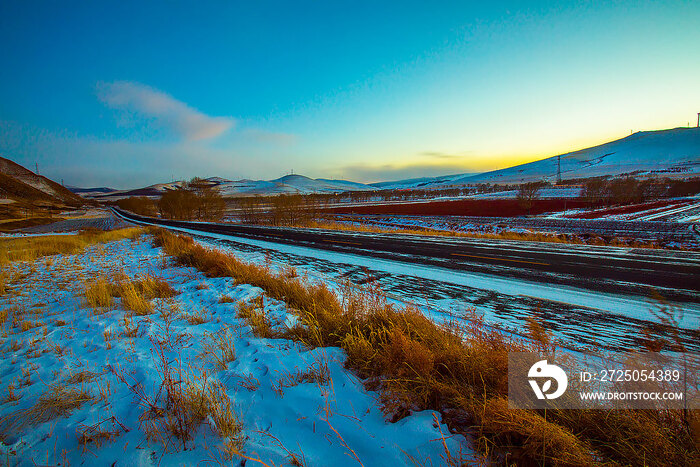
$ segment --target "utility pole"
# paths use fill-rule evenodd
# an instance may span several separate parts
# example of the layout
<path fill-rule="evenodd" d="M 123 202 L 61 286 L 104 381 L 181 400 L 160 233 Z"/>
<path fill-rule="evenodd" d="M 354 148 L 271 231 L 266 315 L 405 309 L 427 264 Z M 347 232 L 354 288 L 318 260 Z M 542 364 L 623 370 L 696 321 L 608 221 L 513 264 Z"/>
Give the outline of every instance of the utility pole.
<path fill-rule="evenodd" d="M 39 173 L 38 168 L 38 162 L 35 162 L 35 172 L 38 176 Z"/>
<path fill-rule="evenodd" d="M 700 128 L 700 111 L 698 114 L 698 120 L 697 127 Z"/>
<path fill-rule="evenodd" d="M 561 185 L 562 180 L 561 177 L 561 155 L 558 156 L 557 167 L 557 185 Z"/>

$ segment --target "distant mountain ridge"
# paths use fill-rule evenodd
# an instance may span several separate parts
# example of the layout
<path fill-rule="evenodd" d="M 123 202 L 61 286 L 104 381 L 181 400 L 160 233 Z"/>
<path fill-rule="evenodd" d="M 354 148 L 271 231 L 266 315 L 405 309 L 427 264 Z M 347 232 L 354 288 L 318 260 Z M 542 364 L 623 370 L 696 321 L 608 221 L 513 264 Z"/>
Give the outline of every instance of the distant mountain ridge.
<path fill-rule="evenodd" d="M 110 193 L 118 190 L 108 187 L 103 187 L 83 188 L 67 185 L 66 188 L 72 192 L 76 194 L 87 193 Z"/>
<path fill-rule="evenodd" d="M 298 174 L 291 174 L 272 180 L 253 180 L 245 179 L 233 181 L 219 177 L 211 177 L 206 179 L 213 186 L 217 187 L 223 196 L 243 196 L 289 194 L 336 193 L 350 191 L 370 191 L 376 188 L 360 183 L 343 180 L 314 179 Z M 108 192 L 100 192 L 96 189 L 82 189 L 86 196 L 97 199 L 116 199 L 131 196 L 143 196 L 156 197 L 162 195 L 165 191 L 176 189 L 184 185 L 185 181 L 172 181 L 174 182 L 155 184 L 147 187 L 130 190 L 115 190 Z"/>
<path fill-rule="evenodd" d="M 62 204 L 75 207 L 85 204 L 86 200 L 59 184 L 41 175 L 35 173 L 8 159 L 0 157 L 0 195 L 18 201 L 47 203 L 52 204 Z"/>

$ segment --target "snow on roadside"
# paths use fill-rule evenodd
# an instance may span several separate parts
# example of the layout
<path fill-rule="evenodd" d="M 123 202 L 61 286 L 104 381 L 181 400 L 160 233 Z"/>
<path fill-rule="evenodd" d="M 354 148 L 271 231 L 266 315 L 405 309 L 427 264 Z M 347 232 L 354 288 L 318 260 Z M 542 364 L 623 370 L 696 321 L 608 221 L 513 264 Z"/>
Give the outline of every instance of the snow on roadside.
<path fill-rule="evenodd" d="M 162 367 L 157 357 L 158 341 L 172 343 L 163 350 L 171 366 L 180 368 L 187 377 L 197 378 L 208 372 L 208 380 L 221 382 L 242 424 L 244 454 L 274 465 L 292 462 L 292 456 L 308 465 L 377 465 L 444 464 L 445 446 L 454 454 L 470 451 L 464 437 L 452 435 L 432 410 L 414 414 L 394 424 L 386 422 L 374 393 L 365 390 L 361 382 L 344 368 L 345 352 L 336 348 L 306 350 L 288 340 L 255 337 L 243 320 L 237 317 L 238 302 L 258 303 L 281 325 L 293 320 L 284 303 L 264 297 L 261 289 L 225 278 L 208 278 L 191 268 L 175 267 L 166 262 L 159 249 L 142 240 L 125 240 L 89 248 L 84 254 L 43 258 L 33 263 L 13 263 L 15 280 L 9 292 L 0 297 L 0 310 L 21 317 L 21 322 L 5 321 L 0 371 L 0 447 L 13 464 L 112 465 L 188 465 L 223 462 L 222 444 L 211 418 L 200 425 L 183 451 L 182 444 L 172 437 L 166 447 L 157 439 L 146 440 L 144 414 L 132 390 L 119 377 L 161 404 Z M 126 320 L 122 305 L 96 313 L 84 303 L 85 281 L 122 273 L 133 279 L 148 274 L 166 279 L 179 293 L 172 299 L 154 299 L 156 313 Z M 41 396 L 58 387 L 83 389 L 91 398 L 61 416 L 40 418 L 28 426 L 28 415 Z M 236 359 L 221 370 L 203 352 L 211 337 L 229 333 L 236 350 Z M 281 384 L 313 369 L 328 368 L 315 382 Z M 183 318 L 197 311 L 209 320 L 196 326 Z M 103 440 L 94 436 L 96 430 L 112 433 Z M 167 317 L 177 308 L 175 319 Z"/>
<path fill-rule="evenodd" d="M 37 233 L 15 232 L 0 232 L 0 238 L 17 238 L 30 237 L 47 236 L 47 233 Z M 77 235 L 80 232 L 76 231 L 71 232 L 54 232 L 49 235 L 53 236 Z"/>

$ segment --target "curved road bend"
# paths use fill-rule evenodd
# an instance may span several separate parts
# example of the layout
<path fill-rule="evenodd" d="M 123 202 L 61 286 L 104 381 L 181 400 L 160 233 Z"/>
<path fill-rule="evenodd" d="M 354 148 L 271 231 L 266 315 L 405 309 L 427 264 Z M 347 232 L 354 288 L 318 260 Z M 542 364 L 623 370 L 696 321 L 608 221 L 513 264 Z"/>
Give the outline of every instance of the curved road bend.
<path fill-rule="evenodd" d="M 178 221 L 139 216 L 114 208 L 116 214 L 134 223 L 178 228 L 229 236 L 340 252 L 464 271 L 482 273 L 546 283 L 572 286 L 600 292 L 649 296 L 654 289 L 670 301 L 700 303 L 700 253 L 680 251 L 624 248 L 533 242 L 394 234 L 383 234 L 310 229 Z"/>

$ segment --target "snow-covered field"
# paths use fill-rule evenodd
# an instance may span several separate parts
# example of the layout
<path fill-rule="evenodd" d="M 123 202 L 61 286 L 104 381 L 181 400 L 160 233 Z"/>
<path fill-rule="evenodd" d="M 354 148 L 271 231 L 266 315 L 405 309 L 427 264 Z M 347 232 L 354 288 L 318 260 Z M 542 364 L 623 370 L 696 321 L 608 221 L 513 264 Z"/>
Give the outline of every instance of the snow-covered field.
<path fill-rule="evenodd" d="M 388 230 L 395 229 L 429 229 L 433 230 L 462 232 L 470 234 L 535 234 L 540 233 L 551 236 L 564 235 L 583 243 L 596 241 L 595 236 L 603 236 L 616 239 L 620 242 L 654 242 L 666 248 L 679 248 L 700 249 L 700 228 L 697 220 L 692 217 L 696 211 L 689 210 L 676 213 L 688 220 L 674 222 L 660 219 L 645 220 L 641 219 L 603 218 L 582 219 L 574 217 L 590 211 L 568 210 L 547 216 L 539 217 L 494 217 L 472 216 L 411 216 L 389 215 L 335 215 L 328 220 L 359 227 L 377 227 Z M 697 209 L 697 215 L 700 215 L 700 205 Z"/>
<path fill-rule="evenodd" d="M 696 223 L 700 222 L 700 202 L 696 199 L 690 199 L 682 198 L 669 200 L 665 202 L 649 203 L 638 205 L 624 206 L 608 208 L 572 210 L 553 214 L 549 218 L 575 218 L 584 216 L 590 219 L 600 219 L 630 221 L 634 220 L 639 221 L 657 221 L 691 223 Z M 656 204 L 662 204 L 659 206 L 653 206 Z"/>
<path fill-rule="evenodd" d="M 173 266 L 145 237 L 89 247 L 83 254 L 47 257 L 33 262 L 12 262 L 9 291 L 0 297 L 3 343 L 0 370 L 0 426 L 2 458 L 12 465 L 225 465 L 225 444 L 240 445 L 243 455 L 273 465 L 443 465 L 449 450 L 452 456 L 471 452 L 464 437 L 452 435 L 435 412 L 419 412 L 392 424 L 384 419 L 375 393 L 366 391 L 358 380 L 342 366 L 346 355 L 338 348 L 307 350 L 288 340 L 255 337 L 244 320 L 237 317 L 239 302 L 263 308 L 280 328 L 295 321 L 284 303 L 264 297 L 263 290 L 225 278 L 208 278 L 193 269 Z M 235 439 L 223 439 L 215 417 L 207 414 L 185 442 L 158 427 L 171 417 L 168 386 L 163 384 L 169 371 L 176 376 L 174 386 L 191 390 L 223 389 L 220 401 L 229 401 L 241 430 Z M 85 299 L 86 284 L 117 276 L 121 281 L 138 280 L 150 276 L 166 280 L 178 293 L 172 298 L 153 298 L 154 313 L 141 316 L 128 312 L 119 298 L 107 308 L 90 308 Z M 227 342 L 235 348 L 235 359 L 217 365 L 217 342 Z"/>
<path fill-rule="evenodd" d="M 554 198 L 558 199 L 563 198 L 569 198 L 574 199 L 581 196 L 582 188 L 578 187 L 567 187 L 563 188 L 555 187 L 550 188 L 543 188 L 537 191 L 538 198 L 543 199 L 547 199 Z M 473 199 L 516 199 L 518 194 L 518 190 L 507 190 L 489 193 L 481 193 L 467 196 L 466 198 Z"/>

